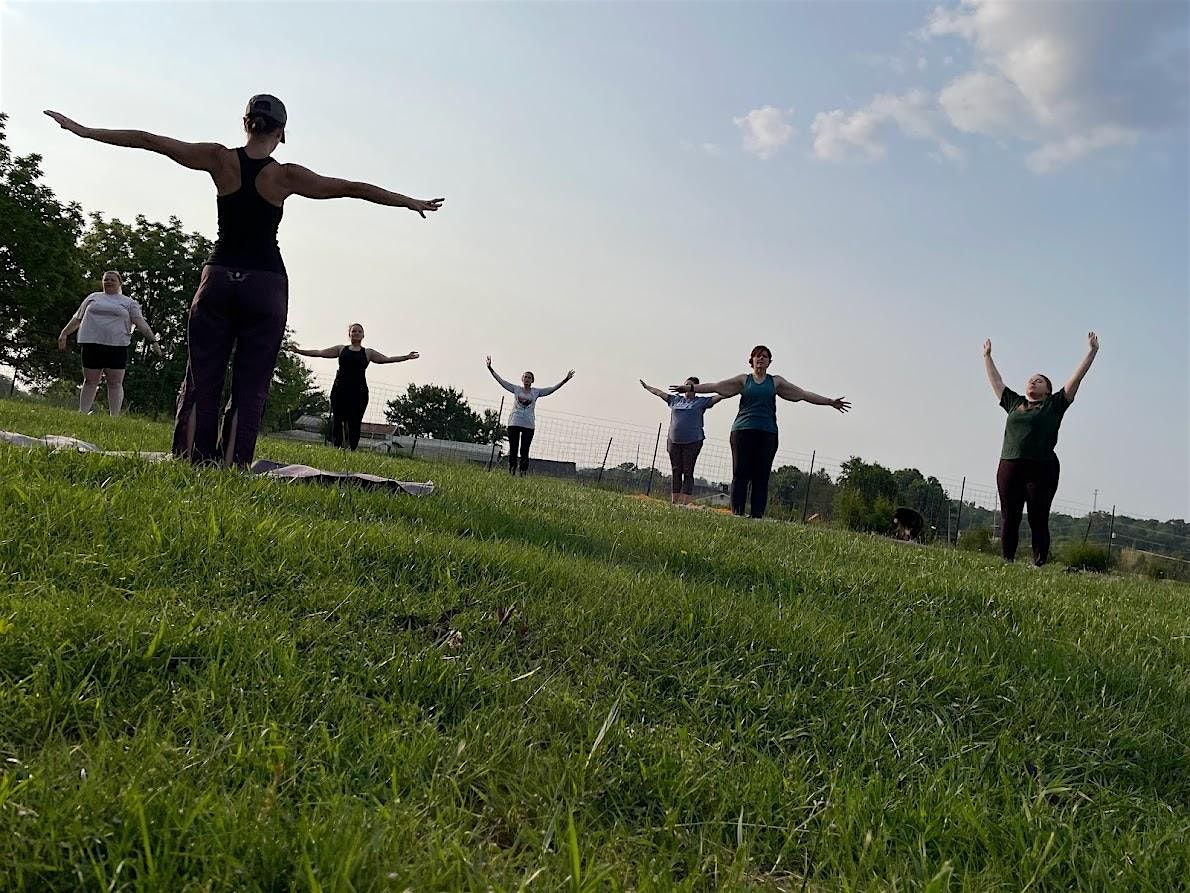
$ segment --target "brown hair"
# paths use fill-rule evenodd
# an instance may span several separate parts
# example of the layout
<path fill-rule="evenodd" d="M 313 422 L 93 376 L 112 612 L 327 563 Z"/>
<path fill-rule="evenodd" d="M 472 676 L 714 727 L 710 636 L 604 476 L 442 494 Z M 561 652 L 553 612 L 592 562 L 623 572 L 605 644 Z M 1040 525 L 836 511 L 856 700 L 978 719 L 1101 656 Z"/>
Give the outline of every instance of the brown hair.
<path fill-rule="evenodd" d="M 246 131 L 251 134 L 258 134 L 267 135 L 275 133 L 283 128 L 284 126 L 271 117 L 261 114 L 253 114 L 244 117 L 244 126 Z"/>
<path fill-rule="evenodd" d="M 772 358 L 772 351 L 766 346 L 762 344 L 760 345 L 756 345 L 752 350 L 749 356 L 749 363 L 751 363 L 752 358 L 762 354 L 766 354 L 771 362 Z"/>

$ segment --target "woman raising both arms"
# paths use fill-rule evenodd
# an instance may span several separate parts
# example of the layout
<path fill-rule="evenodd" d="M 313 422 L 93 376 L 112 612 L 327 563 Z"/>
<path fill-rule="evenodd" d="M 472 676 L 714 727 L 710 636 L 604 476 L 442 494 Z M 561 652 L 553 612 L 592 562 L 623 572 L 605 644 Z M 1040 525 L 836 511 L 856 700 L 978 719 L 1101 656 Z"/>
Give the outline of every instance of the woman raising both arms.
<path fill-rule="evenodd" d="M 1007 415 L 1000 460 L 996 476 L 1003 520 L 1001 540 L 1002 556 L 1007 561 L 1014 560 L 1019 540 L 1019 529 L 1023 510 L 1026 506 L 1032 538 L 1033 563 L 1039 567 L 1048 561 L 1050 546 L 1049 513 L 1059 482 L 1060 465 L 1055 450 L 1060 424 L 1098 352 L 1099 340 L 1095 332 L 1089 332 L 1087 352 L 1063 387 L 1054 393 L 1049 377 L 1037 372 L 1026 382 L 1023 396 L 1006 387 L 991 355 L 991 340 L 986 340 L 983 346 L 985 371 L 994 394 Z"/>
<path fill-rule="evenodd" d="M 521 387 L 516 386 L 501 377 L 493 367 L 491 357 L 486 356 L 486 365 L 489 372 L 500 385 L 514 396 L 514 405 L 508 417 L 507 425 L 509 444 L 509 472 L 517 475 L 519 451 L 519 472 L 523 477 L 529 468 L 529 453 L 535 430 L 535 406 L 538 399 L 552 394 L 574 377 L 574 370 L 569 370 L 565 377 L 555 385 L 543 388 L 534 387 L 535 375 L 530 371 L 525 371 L 521 377 Z"/>

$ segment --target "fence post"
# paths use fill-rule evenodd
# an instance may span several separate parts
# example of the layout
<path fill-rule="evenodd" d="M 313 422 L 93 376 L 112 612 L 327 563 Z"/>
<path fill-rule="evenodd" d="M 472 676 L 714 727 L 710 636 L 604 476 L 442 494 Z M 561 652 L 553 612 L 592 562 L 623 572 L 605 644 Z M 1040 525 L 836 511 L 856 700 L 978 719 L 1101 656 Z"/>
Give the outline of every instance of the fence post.
<path fill-rule="evenodd" d="M 597 483 L 601 483 L 602 481 L 607 459 L 610 452 L 610 448 L 612 444 L 613 438 L 609 437 L 608 445 L 603 460 L 598 477 Z"/>
<path fill-rule="evenodd" d="M 995 495 L 993 515 L 992 536 L 993 539 L 997 539 L 998 515 L 998 488 Z"/>
<path fill-rule="evenodd" d="M 812 451 L 812 456 L 809 473 L 807 477 L 807 484 L 805 498 L 802 515 L 802 523 L 806 523 L 809 501 L 811 492 L 814 468 L 816 456 L 816 451 Z"/>
<path fill-rule="evenodd" d="M 1116 506 L 1113 505 L 1112 509 L 1107 548 L 1108 557 L 1109 563 L 1111 558 L 1111 554 L 1114 538 L 1114 522 L 1116 511 Z"/>
<path fill-rule="evenodd" d="M 415 434 L 411 445 L 410 454 L 411 459 L 414 456 L 419 435 Z"/>
<path fill-rule="evenodd" d="M 498 441 L 497 436 L 504 403 L 504 398 L 502 395 L 501 399 L 496 426 L 493 432 L 491 452 L 486 470 L 490 471 L 493 466 L 496 447 Z"/>
<path fill-rule="evenodd" d="M 961 535 L 961 518 L 963 503 L 965 492 L 965 475 L 962 479 L 960 497 L 957 510 L 957 514 L 955 526 L 955 540 L 956 544 Z"/>
<path fill-rule="evenodd" d="M 646 492 L 646 496 L 651 496 L 651 487 L 659 445 L 659 440 L 662 426 L 659 422 L 655 445 Z"/>

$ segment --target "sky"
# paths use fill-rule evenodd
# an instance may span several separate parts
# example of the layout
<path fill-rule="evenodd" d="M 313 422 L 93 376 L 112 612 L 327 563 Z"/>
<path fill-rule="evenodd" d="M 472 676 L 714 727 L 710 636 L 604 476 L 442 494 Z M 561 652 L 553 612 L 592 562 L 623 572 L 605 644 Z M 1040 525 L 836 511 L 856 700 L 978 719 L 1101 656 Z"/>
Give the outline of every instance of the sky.
<path fill-rule="evenodd" d="M 665 411 L 636 381 L 662 386 L 695 374 L 708 381 L 743 373 L 753 344 L 769 345 L 775 372 L 808 389 L 854 402 L 850 415 L 800 403 L 778 407 L 782 449 L 863 458 L 953 479 L 993 480 L 1005 419 L 984 376 L 980 346 L 989 337 L 1004 380 L 1019 391 L 1037 370 L 1063 383 L 1085 352 L 1088 329 L 1098 332 L 1103 348 L 1063 424 L 1061 496 L 1159 518 L 1190 518 L 1190 184 L 1188 174 L 1190 7 L 1183 3 L 854 2 L 761 4 L 27 3 L 0 0 L 0 99 L 14 152 L 42 154 L 46 181 L 60 197 L 123 219 L 180 217 L 187 228 L 215 235 L 215 201 L 210 179 L 159 157 L 76 139 L 39 114 L 53 108 L 91 126 L 140 128 L 188 140 L 238 144 L 244 102 L 258 91 L 282 97 L 291 119 L 278 159 L 446 203 L 432 218 L 355 201 L 288 201 L 279 238 L 290 276 L 290 323 L 303 347 L 340 344 L 348 322 L 363 322 L 370 346 L 387 353 L 420 350 L 421 360 L 370 370 L 373 386 L 402 388 L 410 381 L 455 385 L 476 400 L 499 400 L 483 356 L 509 379 L 531 368 L 542 385 L 578 371 L 550 409 L 653 426 Z M 733 413 L 708 413 L 708 438 L 725 439 Z"/>

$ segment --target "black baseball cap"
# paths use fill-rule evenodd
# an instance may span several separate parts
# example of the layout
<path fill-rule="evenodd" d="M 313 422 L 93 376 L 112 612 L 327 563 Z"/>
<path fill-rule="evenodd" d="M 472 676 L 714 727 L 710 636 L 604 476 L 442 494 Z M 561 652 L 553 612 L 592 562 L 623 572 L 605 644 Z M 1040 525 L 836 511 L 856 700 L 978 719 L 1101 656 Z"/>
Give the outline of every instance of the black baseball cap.
<path fill-rule="evenodd" d="M 287 117 L 285 106 L 277 97 L 267 94 L 258 94 L 250 98 L 244 116 L 262 115 L 271 119 L 283 127 L 286 123 Z"/>

